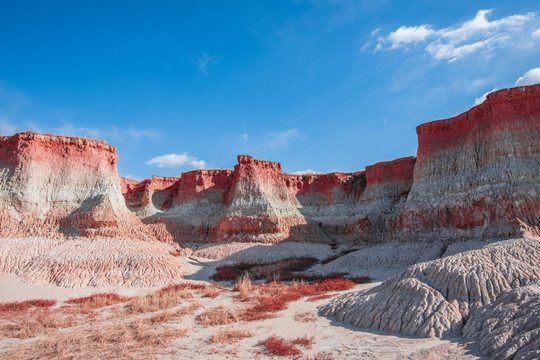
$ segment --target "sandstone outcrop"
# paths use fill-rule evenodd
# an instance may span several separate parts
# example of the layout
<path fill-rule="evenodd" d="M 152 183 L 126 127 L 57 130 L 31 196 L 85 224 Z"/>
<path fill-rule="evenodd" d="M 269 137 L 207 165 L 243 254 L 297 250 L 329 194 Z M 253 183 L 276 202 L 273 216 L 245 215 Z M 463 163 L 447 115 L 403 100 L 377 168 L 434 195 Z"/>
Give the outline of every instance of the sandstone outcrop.
<path fill-rule="evenodd" d="M 493 303 L 479 309 L 473 313 L 463 329 L 463 333 L 467 338 L 478 341 L 482 352 L 488 355 L 495 360 L 526 359 L 540 359 L 540 287 L 538 283 L 513 290 L 501 296 Z"/>
<path fill-rule="evenodd" d="M 538 239 L 522 238 L 493 244 L 481 249 L 468 251 L 439 259 L 414 265 L 369 291 L 351 293 L 340 296 L 321 308 L 322 314 L 335 316 L 341 320 L 359 327 L 425 337 L 437 337 L 459 335 L 462 327 L 472 314 L 497 300 L 500 295 L 540 280 L 540 243 Z"/>
<path fill-rule="evenodd" d="M 194 242 L 204 243 L 227 241 L 240 241 L 274 243 L 285 240 L 330 243 L 353 239 L 359 236 L 374 237 L 388 229 L 381 214 L 390 214 L 397 204 L 404 202 L 411 186 L 415 158 L 411 157 L 376 164 L 356 173 L 338 173 L 299 175 L 284 174 L 279 163 L 254 159 L 250 156 L 240 155 L 234 170 L 197 170 L 185 173 L 176 181 L 167 184 L 167 201 L 161 204 L 152 200 L 155 178 L 137 183 L 124 178 L 123 192 L 128 204 L 154 231 L 157 237 L 163 240 L 185 243 Z"/>
<path fill-rule="evenodd" d="M 530 224 L 540 224 L 540 134 L 540 85 L 504 89 L 491 94 L 484 103 L 456 117 L 423 124 L 417 127 L 419 142 L 417 158 L 410 157 L 379 163 L 353 173 L 340 173 L 295 175 L 283 173 L 279 163 L 254 159 L 250 156 L 240 155 L 234 170 L 196 170 L 184 174 L 177 180 L 168 177 L 165 183 L 158 177 L 136 184 L 125 180 L 124 193 L 128 205 L 151 227 L 159 239 L 184 243 L 206 243 L 228 241 L 239 241 L 273 243 L 285 240 L 334 244 L 438 239 L 449 242 L 467 239 L 505 238 L 519 234 L 519 218 Z"/>
<path fill-rule="evenodd" d="M 110 237 L 123 236 L 142 238 L 148 232 L 142 224 L 127 208 L 121 191 L 120 182 L 116 169 L 117 154 L 115 148 L 100 141 L 71 137 L 35 134 L 26 132 L 7 137 L 0 137 L 0 222 L 0 237 L 79 235 L 87 237 L 104 236 Z"/>
<path fill-rule="evenodd" d="M 518 227 L 517 219 L 521 219 L 530 224 L 540 224 L 540 123 L 540 85 L 502 90 L 489 94 L 485 102 L 454 118 L 426 123 L 417 127 L 419 145 L 413 183 L 406 202 L 392 221 L 393 230 L 413 238 L 423 237 L 472 238 L 506 237 L 515 234 Z"/>

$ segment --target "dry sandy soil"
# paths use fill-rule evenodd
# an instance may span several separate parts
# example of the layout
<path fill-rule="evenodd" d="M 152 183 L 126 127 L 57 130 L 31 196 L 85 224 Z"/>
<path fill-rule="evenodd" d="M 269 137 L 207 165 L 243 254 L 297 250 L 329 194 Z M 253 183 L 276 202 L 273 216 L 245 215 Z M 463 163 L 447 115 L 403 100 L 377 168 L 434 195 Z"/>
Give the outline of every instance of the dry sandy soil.
<path fill-rule="evenodd" d="M 309 359 L 483 359 L 476 345 L 461 338 L 444 339 L 407 337 L 393 334 L 359 329 L 332 318 L 318 315 L 318 307 L 328 302 L 333 297 L 344 292 L 370 288 L 380 283 L 359 284 L 345 291 L 321 291 L 327 296 L 296 296 L 280 310 L 269 312 L 254 310 L 247 317 L 245 310 L 261 304 L 263 298 L 280 297 L 294 286 L 277 285 L 273 288 L 266 285 L 253 285 L 251 289 L 240 286 L 240 291 L 235 290 L 230 282 L 217 287 L 209 278 L 221 262 L 194 257 L 180 258 L 176 259 L 189 272 L 188 279 L 175 288 L 134 288 L 116 287 L 67 289 L 51 285 L 33 285 L 24 283 L 12 274 L 0 274 L 0 303 L 23 302 L 15 306 L 0 308 L 0 358 L 12 359 L 39 358 L 71 358 L 244 359 L 265 359 L 277 357 L 271 352 L 289 353 L 288 358 Z M 99 296 L 74 303 L 68 299 L 85 297 L 96 293 L 116 293 L 122 297 Z M 25 300 L 50 299 L 58 301 L 49 308 L 46 303 L 23 306 Z M 258 319 L 253 313 L 266 314 L 272 318 Z M 259 343 L 276 336 L 265 346 Z"/>

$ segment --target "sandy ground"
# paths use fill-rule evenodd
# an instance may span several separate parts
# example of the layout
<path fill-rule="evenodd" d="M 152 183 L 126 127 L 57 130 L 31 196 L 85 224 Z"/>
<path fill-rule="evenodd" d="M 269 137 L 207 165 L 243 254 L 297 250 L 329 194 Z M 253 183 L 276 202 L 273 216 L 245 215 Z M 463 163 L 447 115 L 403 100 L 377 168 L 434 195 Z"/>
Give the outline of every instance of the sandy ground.
<path fill-rule="evenodd" d="M 192 329 L 189 336 L 178 338 L 170 348 L 160 349 L 156 354 L 159 359 L 270 359 L 256 343 L 273 335 L 291 339 L 306 336 L 315 339 L 312 349 L 301 348 L 303 353 L 300 359 L 309 359 L 318 354 L 333 359 L 483 359 L 475 344 L 469 343 L 462 338 L 450 339 L 422 339 L 359 329 L 331 318 L 318 316 L 316 308 L 330 300 L 328 299 L 311 302 L 303 299 L 289 304 L 288 308 L 278 313 L 276 318 L 258 321 L 208 327 L 204 327 L 196 321 L 197 314 L 220 305 L 230 306 L 235 303 L 236 292 L 227 291 L 216 299 L 200 297 L 203 307 L 195 313 L 176 322 L 173 326 Z M 13 274 L 0 274 L 0 302 L 20 301 L 39 298 L 56 299 L 61 303 L 65 300 L 100 292 L 113 292 L 128 296 L 143 295 L 156 290 L 156 288 L 121 288 L 107 287 L 99 288 L 87 287 L 76 289 L 66 289 L 51 285 L 37 285 L 25 284 Z M 191 273 L 184 278 L 189 281 L 207 281 L 214 271 L 222 262 L 193 257 L 191 258 L 178 258 L 179 263 Z M 222 329 L 240 329 L 250 331 L 255 335 L 232 344 L 218 345 L 209 343 L 209 338 Z M 0 359 L 3 353 L 29 341 L 17 339 L 2 339 L 0 343 Z M 317 316 L 314 322 L 300 322 L 295 319 L 295 314 L 309 312 Z M 357 285 L 352 291 L 371 288 L 380 282 Z M 385 273 L 378 270 L 376 279 L 394 274 L 397 270 L 393 269 Z"/>

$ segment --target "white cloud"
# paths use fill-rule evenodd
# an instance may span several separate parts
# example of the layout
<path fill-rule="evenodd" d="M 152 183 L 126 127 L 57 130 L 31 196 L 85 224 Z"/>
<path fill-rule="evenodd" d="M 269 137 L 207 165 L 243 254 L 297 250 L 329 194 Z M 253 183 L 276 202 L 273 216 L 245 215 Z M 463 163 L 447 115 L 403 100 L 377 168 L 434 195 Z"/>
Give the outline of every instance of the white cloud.
<path fill-rule="evenodd" d="M 301 170 L 293 172 L 292 174 L 297 175 L 314 174 L 319 174 L 319 172 L 317 172 L 311 169 L 306 169 L 308 170 Z"/>
<path fill-rule="evenodd" d="M 492 90 L 485 93 L 478 98 L 475 99 L 474 106 L 478 105 L 482 103 L 486 100 L 487 95 L 499 89 L 495 88 L 493 88 Z"/>
<path fill-rule="evenodd" d="M 194 168 L 202 168 L 206 167 L 206 162 L 202 160 L 199 160 L 195 157 L 190 156 L 186 153 L 178 154 L 171 153 L 166 155 L 155 157 L 144 163 L 147 165 L 152 166 L 154 165 L 160 168 L 168 167 L 169 168 L 174 168 L 182 166 L 187 164 Z"/>
<path fill-rule="evenodd" d="M 532 37 L 535 38 L 540 38 L 540 29 L 537 29 L 539 30 L 535 30 L 532 34 Z"/>
<path fill-rule="evenodd" d="M 515 85 L 520 86 L 527 85 L 531 85 L 540 83 L 540 68 L 533 68 L 526 72 L 523 76 L 519 77 L 515 84 Z"/>
<path fill-rule="evenodd" d="M 423 25 L 410 27 L 403 26 L 399 28 L 388 36 L 388 39 L 392 44 L 391 48 L 396 48 L 403 44 L 413 43 L 411 42 L 417 43 L 425 40 L 430 35 L 434 34 L 434 32 L 429 25 Z"/>
<path fill-rule="evenodd" d="M 151 130 L 144 130 L 130 129 L 129 131 L 128 129 L 128 134 L 134 141 L 138 141 L 142 138 L 157 138 L 159 135 L 159 133 L 155 131 Z"/>
<path fill-rule="evenodd" d="M 528 24 L 537 19 L 535 13 L 513 15 L 490 21 L 486 17 L 492 10 L 480 10 L 473 19 L 460 24 L 438 30 L 433 29 L 431 25 L 427 24 L 416 26 L 402 26 L 395 31 L 390 33 L 387 37 L 379 37 L 375 50 L 402 48 L 414 43 L 415 44 L 427 42 L 424 50 L 436 60 L 444 60 L 452 62 L 471 54 L 483 51 L 485 56 L 489 56 L 493 49 L 518 42 L 517 36 L 524 33 Z M 538 30 L 533 33 L 536 37 Z"/>
<path fill-rule="evenodd" d="M 195 169 L 202 169 L 206 167 L 207 163 L 203 160 L 191 160 L 189 163 L 190 166 Z"/>
<path fill-rule="evenodd" d="M 294 138 L 300 135 L 300 130 L 295 128 L 281 132 L 277 133 L 269 133 L 270 139 L 266 144 L 272 147 L 281 146 L 285 146 Z"/>
<path fill-rule="evenodd" d="M 248 134 L 243 134 L 242 137 L 245 141 L 248 137 Z"/>

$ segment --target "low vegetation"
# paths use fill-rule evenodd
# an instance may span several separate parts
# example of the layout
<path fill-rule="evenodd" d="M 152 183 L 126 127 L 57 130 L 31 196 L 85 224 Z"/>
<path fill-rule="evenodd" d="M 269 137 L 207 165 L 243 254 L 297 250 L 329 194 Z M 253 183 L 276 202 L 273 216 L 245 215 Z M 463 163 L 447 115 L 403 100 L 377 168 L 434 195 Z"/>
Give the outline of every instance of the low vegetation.
<path fill-rule="evenodd" d="M 317 314 L 314 312 L 307 311 L 307 312 L 296 313 L 294 317 L 295 320 L 301 322 L 315 322 L 317 319 Z"/>
<path fill-rule="evenodd" d="M 297 338 L 289 340 L 273 335 L 265 340 L 258 342 L 257 345 L 265 347 L 265 351 L 268 355 L 277 356 L 298 356 L 302 354 L 302 351 L 296 346 L 298 345 L 302 346 L 307 349 L 310 349 L 313 343 L 313 339 L 305 337 Z"/>
<path fill-rule="evenodd" d="M 252 337 L 255 335 L 252 332 L 247 330 L 233 329 L 224 329 L 211 336 L 209 342 L 213 344 L 228 344 L 239 341 L 245 338 Z"/>
<path fill-rule="evenodd" d="M 216 272 L 211 278 L 216 281 L 234 281 L 245 273 L 253 280 L 280 281 L 292 281 L 296 276 L 296 272 L 304 271 L 310 268 L 319 262 L 314 258 L 291 258 L 267 264 L 258 264 L 242 263 L 234 265 L 227 265 L 216 268 Z"/>

